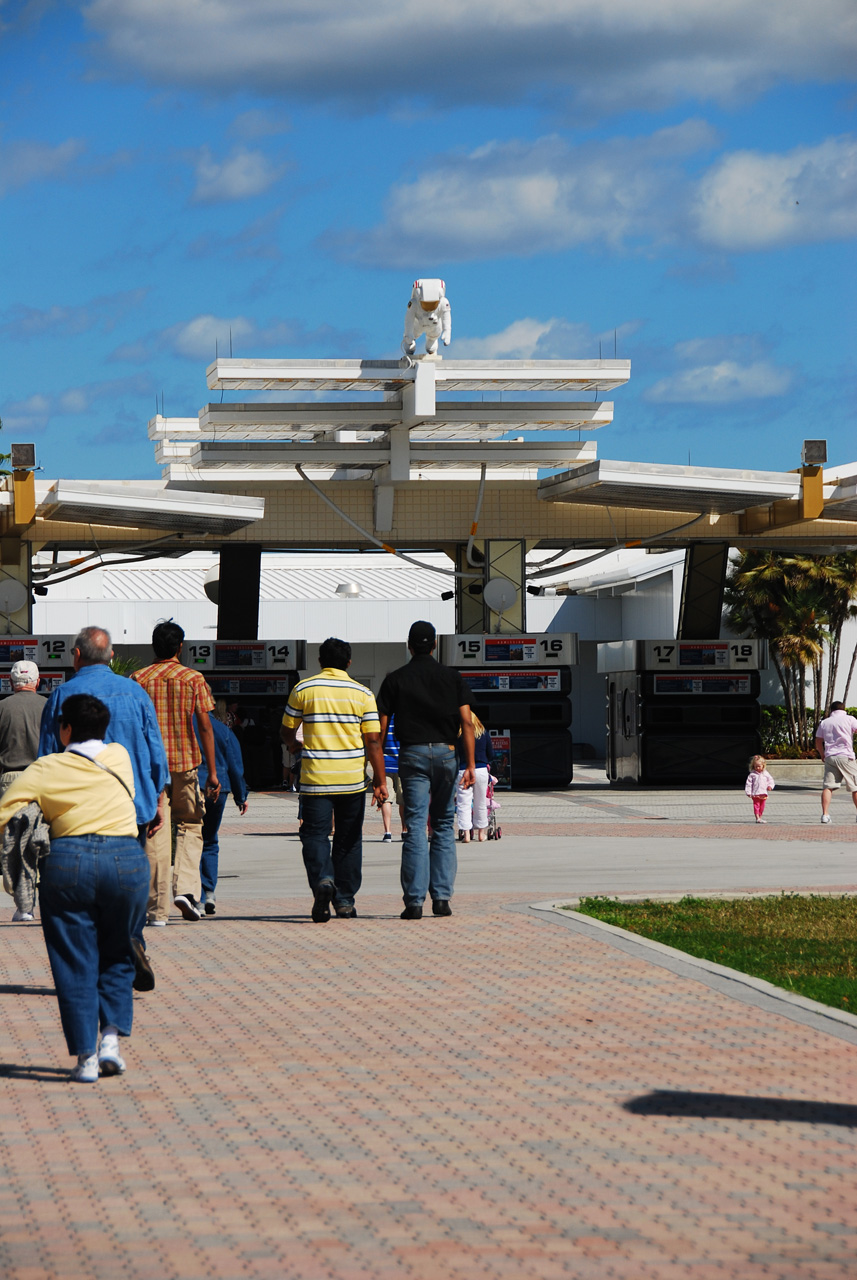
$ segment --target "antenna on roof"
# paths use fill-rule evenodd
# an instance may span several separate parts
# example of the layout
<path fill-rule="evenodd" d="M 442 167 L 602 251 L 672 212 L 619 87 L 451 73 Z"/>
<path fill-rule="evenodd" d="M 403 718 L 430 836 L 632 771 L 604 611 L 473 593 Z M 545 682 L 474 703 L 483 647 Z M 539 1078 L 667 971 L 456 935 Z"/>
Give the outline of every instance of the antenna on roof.
<path fill-rule="evenodd" d="M 216 336 L 215 341 L 215 358 L 217 362 L 218 356 L 218 340 Z"/>
<path fill-rule="evenodd" d="M 164 393 L 162 389 L 161 394 L 161 417 L 165 416 L 164 411 Z"/>

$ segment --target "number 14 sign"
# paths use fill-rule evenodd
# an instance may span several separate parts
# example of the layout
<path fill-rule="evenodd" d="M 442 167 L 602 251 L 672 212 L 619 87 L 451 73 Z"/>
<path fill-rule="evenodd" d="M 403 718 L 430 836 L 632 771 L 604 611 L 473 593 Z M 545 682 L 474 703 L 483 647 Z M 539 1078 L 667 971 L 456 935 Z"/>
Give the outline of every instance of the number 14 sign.
<path fill-rule="evenodd" d="M 518 635 L 456 635 L 443 637 L 443 660 L 449 666 L 484 666 L 503 665 L 540 666 L 576 665 L 578 661 L 577 635 L 572 633 L 531 633 Z"/>

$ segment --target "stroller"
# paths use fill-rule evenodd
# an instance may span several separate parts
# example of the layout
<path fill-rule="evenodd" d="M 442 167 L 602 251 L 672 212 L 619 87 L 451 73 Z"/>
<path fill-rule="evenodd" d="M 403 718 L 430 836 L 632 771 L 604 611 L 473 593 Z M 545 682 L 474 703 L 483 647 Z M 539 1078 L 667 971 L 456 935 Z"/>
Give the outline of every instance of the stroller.
<path fill-rule="evenodd" d="M 490 772 L 487 793 L 488 824 L 487 835 L 488 840 L 498 840 L 502 838 L 502 828 L 497 821 L 497 812 L 502 806 L 495 800 L 495 784 L 497 780 Z"/>

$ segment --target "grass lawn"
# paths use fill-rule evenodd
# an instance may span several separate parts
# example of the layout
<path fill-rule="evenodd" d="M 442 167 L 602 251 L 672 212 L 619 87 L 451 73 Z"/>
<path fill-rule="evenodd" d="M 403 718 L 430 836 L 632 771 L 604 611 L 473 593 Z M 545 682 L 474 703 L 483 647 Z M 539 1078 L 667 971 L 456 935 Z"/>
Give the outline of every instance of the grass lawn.
<path fill-rule="evenodd" d="M 581 899 L 578 911 L 700 957 L 732 967 L 828 1005 L 857 1013 L 857 898 L 781 895 L 750 899 L 718 900 L 687 897 L 673 904 L 646 900 L 628 904 L 600 897 Z"/>

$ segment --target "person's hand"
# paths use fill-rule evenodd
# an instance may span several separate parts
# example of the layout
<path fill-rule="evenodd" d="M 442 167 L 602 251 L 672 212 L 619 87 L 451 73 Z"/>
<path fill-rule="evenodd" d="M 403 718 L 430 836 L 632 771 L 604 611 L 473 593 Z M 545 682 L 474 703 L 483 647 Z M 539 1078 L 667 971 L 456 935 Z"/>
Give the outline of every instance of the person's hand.
<path fill-rule="evenodd" d="M 388 794 L 386 784 L 375 784 L 373 787 L 373 798 L 370 805 L 374 806 L 376 805 L 379 807 L 388 801 Z"/>
<path fill-rule="evenodd" d="M 216 775 L 210 773 L 205 786 L 205 794 L 206 798 L 216 799 L 221 791 L 221 785 Z"/>
<path fill-rule="evenodd" d="M 243 802 L 238 804 L 239 815 L 243 816 L 247 813 L 248 805 L 247 800 Z"/>
<path fill-rule="evenodd" d="M 147 837 L 151 838 L 155 834 L 164 826 L 165 818 L 165 793 L 159 794 L 157 808 L 155 816 L 148 825 L 147 830 Z"/>
<path fill-rule="evenodd" d="M 465 790 L 473 786 L 475 778 L 475 770 L 467 767 L 463 772 L 460 784 L 461 789 Z"/>

